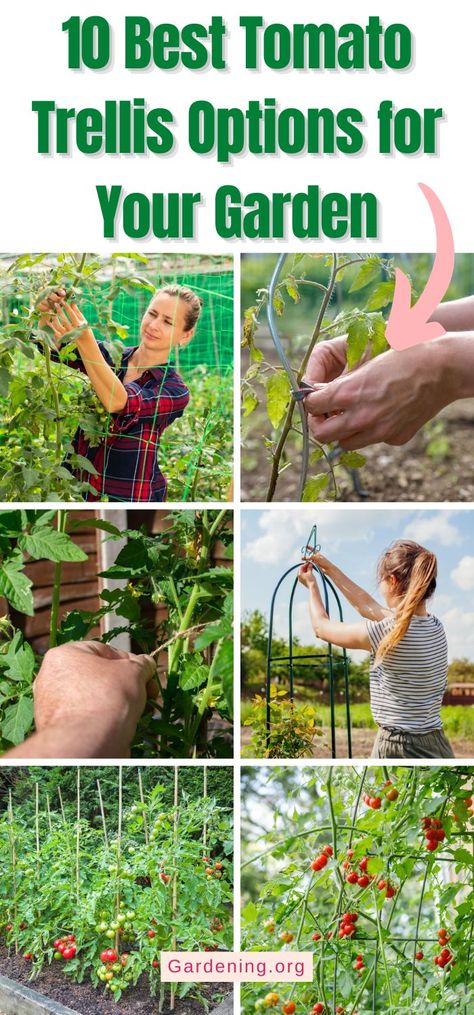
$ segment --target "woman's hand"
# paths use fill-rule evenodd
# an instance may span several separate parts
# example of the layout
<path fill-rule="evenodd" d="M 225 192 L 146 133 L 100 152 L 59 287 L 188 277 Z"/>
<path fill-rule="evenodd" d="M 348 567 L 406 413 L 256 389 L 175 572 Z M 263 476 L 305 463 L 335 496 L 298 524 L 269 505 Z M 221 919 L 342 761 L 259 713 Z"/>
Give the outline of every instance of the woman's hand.
<path fill-rule="evenodd" d="M 334 565 L 324 556 L 323 556 L 319 551 L 311 555 L 310 560 L 315 565 L 325 574 L 330 575 Z"/>
<path fill-rule="evenodd" d="M 313 572 L 312 567 L 311 561 L 304 561 L 299 570 L 298 574 L 298 578 L 299 582 L 309 589 L 309 590 L 316 585 L 316 580 Z"/>
<path fill-rule="evenodd" d="M 44 322 L 51 327 L 55 338 L 59 344 L 70 335 L 78 329 L 82 329 L 80 335 L 73 336 L 79 341 L 87 336 L 93 338 L 93 334 L 91 330 L 88 326 L 88 322 L 80 311 L 76 304 L 67 304 L 62 298 L 55 300 L 54 311 L 40 319 L 40 326 L 44 326 Z"/>

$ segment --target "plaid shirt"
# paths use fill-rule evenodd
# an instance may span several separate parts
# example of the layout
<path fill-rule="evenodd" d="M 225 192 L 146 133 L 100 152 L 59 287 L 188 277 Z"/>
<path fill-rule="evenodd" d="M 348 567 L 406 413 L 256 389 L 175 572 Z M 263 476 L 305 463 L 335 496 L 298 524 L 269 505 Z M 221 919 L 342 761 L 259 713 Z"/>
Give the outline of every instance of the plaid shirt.
<path fill-rule="evenodd" d="M 158 458 L 159 439 L 165 428 L 181 415 L 189 401 L 189 391 L 174 368 L 165 365 L 146 369 L 138 379 L 124 384 L 129 399 L 123 409 L 110 415 L 107 435 L 97 447 L 91 447 L 81 428 L 77 430 L 73 440 L 74 450 L 92 463 L 98 474 L 94 477 L 80 470 L 74 470 L 75 477 L 89 482 L 97 494 L 87 493 L 84 498 L 89 501 L 99 500 L 103 494 L 110 500 L 159 502 L 166 501 L 167 482 L 159 467 Z M 98 342 L 101 354 L 123 383 L 129 359 L 135 351 L 134 347 L 124 349 L 120 368 L 116 368 L 107 350 Z M 86 373 L 82 360 L 78 359 L 67 364 Z"/>

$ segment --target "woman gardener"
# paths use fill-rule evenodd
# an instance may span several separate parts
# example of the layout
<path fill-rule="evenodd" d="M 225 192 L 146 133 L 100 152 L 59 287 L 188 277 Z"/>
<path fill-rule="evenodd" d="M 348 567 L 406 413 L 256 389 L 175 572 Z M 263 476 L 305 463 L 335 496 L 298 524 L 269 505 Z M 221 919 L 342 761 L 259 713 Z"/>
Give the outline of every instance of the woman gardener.
<path fill-rule="evenodd" d="M 318 552 L 302 565 L 298 578 L 309 589 L 312 626 L 317 637 L 340 647 L 371 651 L 370 692 L 372 713 L 379 728 L 371 756 L 379 758 L 450 758 L 455 756 L 443 730 L 440 712 L 447 681 L 448 660 L 446 635 L 442 623 L 427 610 L 427 602 L 436 590 L 437 563 L 435 554 L 416 543 L 408 540 L 396 540 L 385 552 L 379 561 L 377 576 L 385 606 L 381 605 L 326 558 Z M 324 608 L 312 567 L 313 563 L 330 578 L 351 604 L 366 620 L 361 623 L 347 623 L 331 620 Z"/>
<path fill-rule="evenodd" d="M 101 342 L 97 342 L 91 328 L 75 303 L 67 303 L 65 291 L 59 289 L 38 305 L 41 312 L 40 327 L 51 327 L 58 348 L 66 342 L 71 331 L 83 328 L 75 340 L 79 357 L 75 360 L 67 360 L 67 365 L 87 374 L 99 400 L 109 415 L 108 427 L 97 446 L 93 446 L 79 426 L 73 440 L 75 453 L 89 460 L 94 469 L 94 474 L 73 470 L 76 477 L 89 483 L 86 500 L 148 501 L 158 502 L 166 500 L 167 483 L 158 463 L 159 439 L 165 428 L 182 415 L 189 400 L 189 391 L 179 375 L 168 362 L 174 347 L 187 345 L 191 341 L 203 302 L 188 287 L 169 285 L 158 290 L 153 297 L 141 321 L 139 347 L 124 348 L 119 368 L 114 366 L 111 356 Z"/>

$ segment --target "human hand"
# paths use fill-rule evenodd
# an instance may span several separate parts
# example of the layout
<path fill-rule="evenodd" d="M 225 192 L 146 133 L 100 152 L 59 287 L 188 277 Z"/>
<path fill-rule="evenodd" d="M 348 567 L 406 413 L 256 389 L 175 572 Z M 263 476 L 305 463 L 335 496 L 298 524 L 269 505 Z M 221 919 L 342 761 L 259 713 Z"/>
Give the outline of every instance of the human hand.
<path fill-rule="evenodd" d="M 155 698 L 159 690 L 153 680 L 157 665 L 150 656 L 127 653 L 95 641 L 69 643 L 49 650 L 46 654 L 33 687 L 35 723 L 38 735 L 48 734 L 50 744 L 54 739 L 58 747 L 50 756 L 107 757 L 129 757 L 130 746 L 139 719 L 145 709 L 147 698 Z M 64 756 L 62 747 L 75 737 L 80 739 L 80 749 Z"/>
<path fill-rule="evenodd" d="M 330 575 L 333 565 L 329 559 L 323 556 L 319 551 L 310 555 L 310 561 L 314 564 L 325 574 Z"/>
<path fill-rule="evenodd" d="M 326 375 L 327 381 L 324 388 L 308 395 L 305 399 L 310 431 L 320 443 L 336 441 L 346 450 L 354 450 L 379 442 L 395 445 L 402 445 L 412 438 L 424 424 L 458 396 L 450 382 L 448 338 L 444 337 L 398 352 L 390 350 L 350 371 L 343 369 L 344 347 L 345 339 L 324 342 L 314 350 L 309 362 L 306 377 L 313 384 Z"/>
<path fill-rule="evenodd" d="M 58 346 L 74 331 L 79 328 L 83 329 L 81 335 L 75 336 L 78 342 L 86 336 L 93 336 L 91 329 L 87 327 L 87 321 L 75 303 L 68 304 L 65 299 L 67 293 L 63 288 L 52 292 L 38 304 L 38 309 L 42 312 L 38 322 L 41 328 L 48 326 L 52 330 Z"/>
<path fill-rule="evenodd" d="M 298 573 L 298 581 L 310 590 L 316 583 L 315 577 L 313 571 L 311 561 L 305 560 L 300 567 Z"/>

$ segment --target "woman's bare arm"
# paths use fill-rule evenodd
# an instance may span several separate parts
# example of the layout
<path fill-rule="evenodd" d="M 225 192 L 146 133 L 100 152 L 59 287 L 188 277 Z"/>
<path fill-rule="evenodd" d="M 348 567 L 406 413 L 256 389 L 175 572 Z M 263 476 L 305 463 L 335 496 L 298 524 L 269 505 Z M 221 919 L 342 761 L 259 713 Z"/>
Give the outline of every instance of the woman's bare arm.
<path fill-rule="evenodd" d="M 380 620 L 391 615 L 391 611 L 381 605 L 366 591 L 355 583 L 334 564 L 321 554 L 312 555 L 311 560 L 334 584 L 347 600 L 364 618 L 372 620 Z"/>

